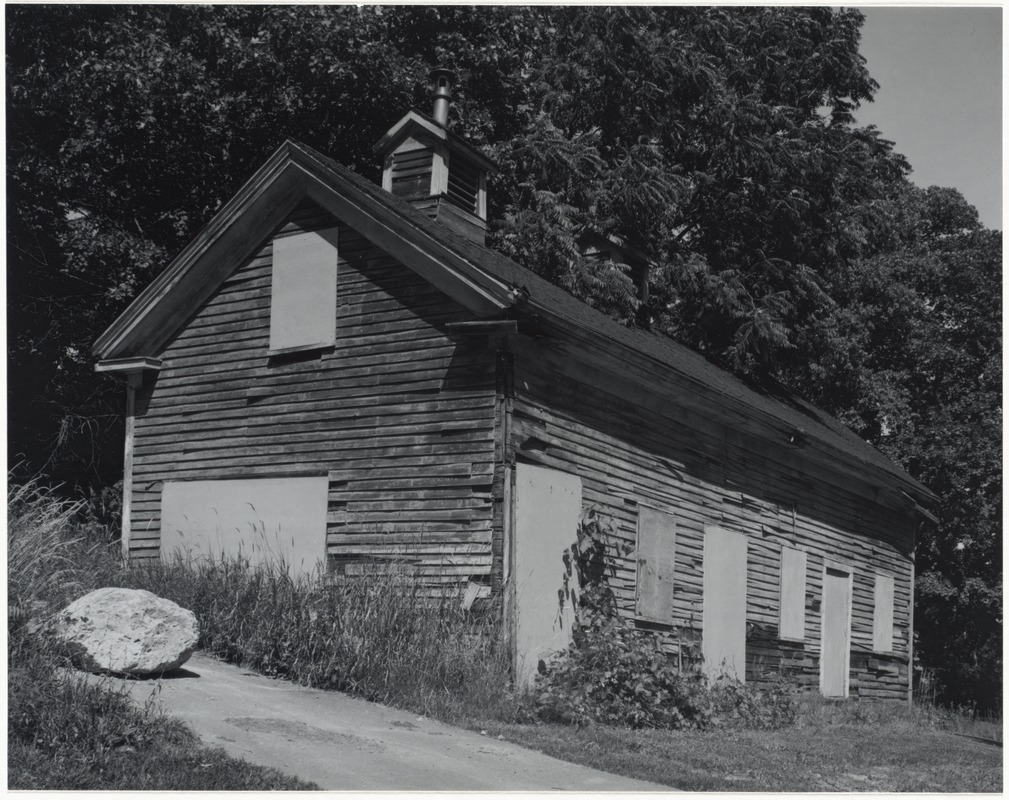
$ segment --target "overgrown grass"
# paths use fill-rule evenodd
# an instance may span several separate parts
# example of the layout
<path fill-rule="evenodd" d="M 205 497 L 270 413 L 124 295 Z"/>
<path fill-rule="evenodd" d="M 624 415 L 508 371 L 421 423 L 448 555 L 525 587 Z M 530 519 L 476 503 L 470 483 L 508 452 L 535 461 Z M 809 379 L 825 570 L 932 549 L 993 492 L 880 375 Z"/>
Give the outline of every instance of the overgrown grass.
<path fill-rule="evenodd" d="M 34 482 L 21 485 L 9 484 L 8 501 L 8 603 L 16 620 L 57 608 L 95 586 L 102 578 L 116 570 L 116 563 L 108 547 L 75 531 L 74 522 L 83 504 L 58 499 Z"/>
<path fill-rule="evenodd" d="M 496 621 L 490 615 L 464 610 L 459 596 L 429 597 L 421 583 L 403 574 L 388 572 L 336 582 L 291 578 L 283 563 L 247 567 L 233 559 L 211 562 L 156 564 L 136 568 L 119 576 L 119 583 L 149 590 L 194 611 L 201 626 L 200 648 L 225 660 L 241 664 L 267 675 L 287 678 L 308 686 L 339 690 L 452 722 L 468 715 L 471 708 L 481 708 L 501 719 L 516 719 L 521 713 L 521 704 L 509 689 L 509 658 Z"/>
<path fill-rule="evenodd" d="M 564 760 L 686 791 L 749 792 L 1001 792 L 1003 787 L 1002 750 L 969 715 L 902 706 L 891 702 L 831 702 L 815 697 L 803 698 L 795 726 L 772 731 L 745 729 L 697 731 L 635 730 L 598 725 L 576 728 L 567 726 L 506 724 L 491 720 L 474 721 L 471 726 Z"/>
<path fill-rule="evenodd" d="M 36 484 L 11 485 L 8 497 L 8 786 L 13 789 L 309 789 L 315 786 L 226 756 L 223 751 L 204 748 L 187 729 L 156 712 L 152 703 L 140 709 L 109 679 L 95 683 L 70 669 L 58 645 L 37 622 L 72 599 L 113 580 L 120 572 L 116 556 L 109 543 L 74 530 L 80 505 L 60 500 Z"/>
<path fill-rule="evenodd" d="M 876 727 L 903 731 L 907 736 L 924 730 L 972 737 L 994 743 L 1002 743 L 1003 720 L 1000 715 L 987 714 L 979 717 L 970 709 L 945 708 L 931 704 L 916 702 L 912 707 L 904 703 L 874 701 L 858 702 L 841 702 L 829 700 L 817 695 L 806 695 L 799 700 L 799 724 L 806 729 L 821 730 L 834 727 Z"/>

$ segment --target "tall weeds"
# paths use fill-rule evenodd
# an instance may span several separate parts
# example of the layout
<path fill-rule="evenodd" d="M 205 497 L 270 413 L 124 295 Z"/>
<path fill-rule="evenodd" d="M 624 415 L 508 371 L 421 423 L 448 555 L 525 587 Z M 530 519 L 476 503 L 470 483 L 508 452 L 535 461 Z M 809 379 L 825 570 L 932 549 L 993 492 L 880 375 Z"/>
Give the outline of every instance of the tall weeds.
<path fill-rule="evenodd" d="M 118 569 L 117 558 L 107 542 L 88 537 L 75 523 L 82 504 L 61 499 L 36 482 L 19 485 L 9 482 L 8 495 L 8 747 L 9 780 L 14 788 L 36 788 L 56 771 L 66 782 L 65 788 L 93 788 L 119 749 L 148 747 L 167 725 L 161 717 L 133 706 L 122 687 L 114 687 L 112 681 L 93 682 L 71 671 L 61 649 L 42 626 L 31 624 L 33 618 L 38 621 L 76 597 L 105 583 Z"/>
<path fill-rule="evenodd" d="M 11 616 L 52 611 L 84 593 L 105 584 L 119 570 L 118 556 L 108 538 L 92 535 L 77 522 L 84 503 L 60 499 L 49 489 L 33 481 L 19 485 L 9 480 L 8 499 L 8 600 Z"/>
<path fill-rule="evenodd" d="M 513 719 L 520 711 L 509 689 L 509 657 L 493 617 L 463 610 L 459 597 L 429 598 L 422 583 L 402 573 L 388 572 L 337 582 L 317 576 L 293 579 L 282 561 L 253 567 L 237 559 L 122 567 L 113 544 L 80 524 L 81 503 L 63 501 L 38 484 L 11 485 L 8 496 L 8 584 L 11 610 L 9 664 L 31 669 L 36 658 L 50 664 L 59 660 L 49 641 L 28 633 L 30 617 L 43 618 L 89 590 L 105 586 L 147 589 L 195 612 L 201 627 L 200 648 L 220 657 L 267 674 L 322 688 L 339 690 L 451 721 L 472 715 L 474 708 L 489 717 Z"/>
<path fill-rule="evenodd" d="M 33 602 L 52 602 L 77 589 L 80 576 L 74 557 L 79 542 L 68 536 L 71 521 L 82 504 L 52 498 L 46 491 L 33 482 L 19 486 L 11 485 L 8 498 L 8 582 L 9 604 L 20 613 L 27 613 Z"/>
<path fill-rule="evenodd" d="M 464 611 L 458 597 L 429 598 L 420 582 L 403 573 L 387 572 L 330 581 L 306 578 L 292 579 L 283 563 L 252 566 L 234 560 L 188 563 L 178 560 L 171 564 L 156 564 L 132 570 L 121 577 L 131 585 L 152 591 L 196 612 L 201 628 L 201 649 L 261 672 L 320 688 L 339 690 L 451 721 L 472 714 L 475 707 L 490 716 L 512 718 L 519 712 L 509 688 L 508 655 L 497 624 L 486 616 Z"/>

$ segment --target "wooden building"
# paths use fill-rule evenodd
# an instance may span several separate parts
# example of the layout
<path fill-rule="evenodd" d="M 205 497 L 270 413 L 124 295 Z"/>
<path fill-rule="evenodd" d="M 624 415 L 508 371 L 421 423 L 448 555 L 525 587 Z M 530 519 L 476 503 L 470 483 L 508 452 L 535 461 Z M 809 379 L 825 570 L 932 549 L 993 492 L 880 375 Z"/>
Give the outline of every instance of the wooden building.
<path fill-rule="evenodd" d="M 372 184 L 301 143 L 286 141 L 190 244 L 96 342 L 97 370 L 124 374 L 128 382 L 122 545 L 130 560 L 152 559 L 181 549 L 194 555 L 241 551 L 253 560 L 281 552 L 293 569 L 351 573 L 376 560 L 405 563 L 433 586 L 464 587 L 469 598 L 501 613 L 514 643 L 517 679 L 528 683 L 540 658 L 567 642 L 571 608 L 557 609 L 562 550 L 573 541 L 582 511 L 594 507 L 614 525 L 615 589 L 627 624 L 656 630 L 674 651 L 754 683 L 785 673 L 830 696 L 906 698 L 910 687 L 914 535 L 935 496 L 837 421 L 801 399 L 752 387 L 670 339 L 621 326 L 484 245 L 488 159 L 446 128 L 447 92 L 441 77 L 434 118 L 410 111 L 377 145 L 384 167 L 383 186 Z"/>

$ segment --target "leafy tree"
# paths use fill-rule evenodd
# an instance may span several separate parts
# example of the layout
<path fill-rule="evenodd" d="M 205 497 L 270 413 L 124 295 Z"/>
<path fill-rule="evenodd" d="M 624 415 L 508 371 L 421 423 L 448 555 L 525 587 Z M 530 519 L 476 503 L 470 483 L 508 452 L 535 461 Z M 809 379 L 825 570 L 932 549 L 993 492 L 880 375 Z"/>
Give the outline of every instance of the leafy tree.
<path fill-rule="evenodd" d="M 940 526 L 924 525 L 917 543 L 916 626 L 919 632 L 919 659 L 925 666 L 942 668 L 944 697 L 952 702 L 973 702 L 992 709 L 1001 704 L 1002 400 L 1001 333 L 1002 234 L 981 227 L 975 211 L 956 190 L 933 187 L 927 190 L 902 185 L 891 203 L 901 235 L 891 237 L 891 248 L 847 264 L 832 287 L 835 306 L 808 338 L 805 349 L 812 357 L 795 382 L 939 495 Z"/>
<path fill-rule="evenodd" d="M 850 111 L 876 89 L 857 50 L 861 14 L 826 10 L 639 8 L 561 9 L 552 19 L 550 47 L 531 74 L 536 112 L 524 133 L 499 146 L 506 200 L 497 245 L 622 320 L 645 317 L 651 326 L 695 347 L 729 368 L 767 376 L 784 353 L 795 347 L 796 331 L 829 304 L 823 283 L 842 261 L 863 252 L 878 219 L 877 203 L 907 167 L 875 130 L 852 128 Z M 633 242 L 654 258 L 649 307 L 640 315 L 628 273 L 578 259 L 577 237 L 589 230 Z"/>
<path fill-rule="evenodd" d="M 370 146 L 407 106 L 424 103 L 425 75 L 434 64 L 455 67 L 462 75 L 453 117 L 460 132 L 493 150 L 504 165 L 491 213 L 502 220 L 492 243 L 621 320 L 642 320 L 736 369 L 767 375 L 783 350 L 794 348 L 796 328 L 825 304 L 823 277 L 862 245 L 879 185 L 902 173 L 903 163 L 875 133 L 851 128 L 850 108 L 875 90 L 857 49 L 860 14 L 819 9 L 336 7 L 13 6 L 8 21 L 10 233 L 17 246 L 10 297 L 25 336 L 13 343 L 12 367 L 33 374 L 33 397 L 46 399 L 43 410 L 11 394 L 13 446 L 33 453 L 41 431 L 81 432 L 120 416 L 104 384 L 89 377 L 89 342 L 281 140 L 295 137 L 374 177 Z M 576 239 L 589 230 L 631 241 L 653 256 L 651 300 L 643 310 L 626 269 L 581 258 Z M 96 394 L 80 425 L 69 424 L 79 409 L 82 384 Z M 80 442 L 61 452 L 82 453 Z"/>
<path fill-rule="evenodd" d="M 427 72 L 451 53 L 466 72 L 459 106 L 481 109 L 467 118 L 477 141 L 498 126 L 507 131 L 519 83 L 506 80 L 530 55 L 539 30 L 528 10 L 451 8 L 171 6 L 11 6 L 7 28 L 9 253 L 10 385 L 10 455 L 63 480 L 107 480 L 121 465 L 121 455 L 109 447 L 122 415 L 120 390 L 112 380 L 91 375 L 90 343 L 284 138 L 297 138 L 374 177 L 372 145 L 409 106 L 424 102 Z"/>

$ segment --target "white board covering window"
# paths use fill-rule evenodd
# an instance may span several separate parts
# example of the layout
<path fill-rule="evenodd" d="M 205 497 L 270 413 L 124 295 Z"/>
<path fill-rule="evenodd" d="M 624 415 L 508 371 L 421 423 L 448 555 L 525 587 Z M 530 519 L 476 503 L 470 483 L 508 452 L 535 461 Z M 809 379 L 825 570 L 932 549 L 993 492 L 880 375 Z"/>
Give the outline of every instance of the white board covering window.
<path fill-rule="evenodd" d="M 283 561 L 292 575 L 312 574 L 326 556 L 326 529 L 328 505 L 328 477 L 268 478 L 189 481 L 168 481 L 163 484 L 161 510 L 161 557 L 168 562 L 178 556 L 195 560 L 215 560 L 239 558 L 253 565 Z"/>
<path fill-rule="evenodd" d="M 276 237 L 273 242 L 269 351 L 285 351 L 329 346 L 335 344 L 338 252 L 337 247 L 338 227 L 323 229 Z"/>
<path fill-rule="evenodd" d="M 874 650 L 878 652 L 891 652 L 893 648 L 893 617 L 894 595 L 894 580 L 892 576 L 877 574 L 875 578 L 874 603 Z"/>
<path fill-rule="evenodd" d="M 636 560 L 637 564 L 636 613 L 640 619 L 668 624 L 672 620 L 675 559 L 675 539 L 676 533 L 675 518 L 671 515 L 642 505 L 639 510 L 638 520 Z"/>
<path fill-rule="evenodd" d="M 781 547 L 781 575 L 779 625 L 779 638 L 800 641 L 805 639 L 805 604 L 807 559 L 806 553 L 792 548 Z"/>

